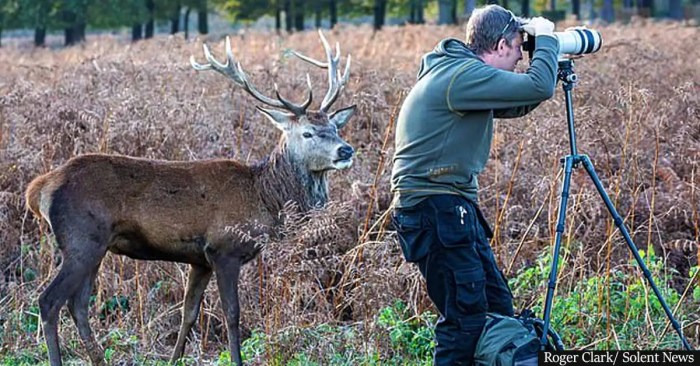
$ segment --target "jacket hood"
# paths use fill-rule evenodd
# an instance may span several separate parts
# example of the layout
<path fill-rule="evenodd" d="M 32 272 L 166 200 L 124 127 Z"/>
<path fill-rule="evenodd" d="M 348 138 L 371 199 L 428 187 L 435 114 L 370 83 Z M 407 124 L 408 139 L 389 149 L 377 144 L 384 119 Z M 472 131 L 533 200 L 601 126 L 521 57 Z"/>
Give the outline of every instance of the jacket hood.
<path fill-rule="evenodd" d="M 468 47 L 465 43 L 460 40 L 453 38 L 447 38 L 438 43 L 432 51 L 424 55 L 422 58 L 421 64 L 418 73 L 418 79 L 420 79 L 432 69 L 436 65 L 447 60 L 457 58 L 463 59 L 464 58 L 475 58 L 480 59 Z"/>

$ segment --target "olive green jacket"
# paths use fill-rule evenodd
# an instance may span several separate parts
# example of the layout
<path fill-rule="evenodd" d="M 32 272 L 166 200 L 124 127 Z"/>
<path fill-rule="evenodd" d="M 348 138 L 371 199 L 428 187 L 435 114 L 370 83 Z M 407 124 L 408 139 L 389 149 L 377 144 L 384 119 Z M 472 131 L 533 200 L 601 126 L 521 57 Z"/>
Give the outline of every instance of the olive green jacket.
<path fill-rule="evenodd" d="M 515 118 L 527 114 L 540 103 L 553 95 L 556 83 L 558 40 L 552 36 L 538 36 L 530 68 L 524 73 L 507 72 L 487 65 L 460 41 L 456 39 L 446 39 L 440 42 L 433 51 L 423 56 L 417 82 L 405 99 L 397 119 L 391 188 L 395 195 L 394 206 L 399 207 L 411 207 L 427 196 L 437 194 L 459 194 L 477 203 L 478 182 L 476 177 L 483 170 L 488 158 L 493 136 L 493 118 Z"/>

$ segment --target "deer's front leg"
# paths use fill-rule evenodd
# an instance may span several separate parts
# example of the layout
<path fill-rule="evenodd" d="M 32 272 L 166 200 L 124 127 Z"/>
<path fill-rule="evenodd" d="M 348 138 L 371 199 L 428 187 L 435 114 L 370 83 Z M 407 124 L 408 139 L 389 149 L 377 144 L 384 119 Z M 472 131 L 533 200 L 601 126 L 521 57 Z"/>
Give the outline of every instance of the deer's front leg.
<path fill-rule="evenodd" d="M 237 365 L 242 366 L 242 358 L 240 352 L 240 337 L 239 326 L 240 312 L 238 294 L 238 283 L 241 265 L 241 260 L 237 257 L 221 256 L 214 259 L 214 270 L 216 274 L 217 282 L 223 309 L 226 318 L 230 352 L 232 361 Z"/>
<path fill-rule="evenodd" d="M 186 341 L 190 331 L 197 319 L 200 309 L 202 298 L 212 273 L 211 269 L 195 265 L 191 265 L 189 273 L 182 312 L 182 321 L 176 345 L 171 358 L 171 363 L 175 363 L 183 355 Z"/>

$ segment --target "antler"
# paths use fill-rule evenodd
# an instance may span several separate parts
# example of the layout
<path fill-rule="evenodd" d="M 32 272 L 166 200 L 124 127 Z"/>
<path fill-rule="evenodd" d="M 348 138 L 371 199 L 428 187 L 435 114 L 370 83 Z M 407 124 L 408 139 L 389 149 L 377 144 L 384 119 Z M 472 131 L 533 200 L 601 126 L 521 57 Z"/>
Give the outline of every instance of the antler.
<path fill-rule="evenodd" d="M 351 57 L 349 54 L 342 78 L 338 70 L 338 66 L 340 59 L 340 48 L 338 43 L 336 41 L 336 54 L 334 58 L 332 51 L 328 43 L 320 29 L 318 32 L 322 42 L 327 58 L 327 62 L 322 62 L 304 55 L 296 51 L 292 51 L 293 54 L 305 61 L 319 67 L 328 69 L 329 81 L 329 87 L 327 93 L 322 102 L 320 111 L 327 112 L 331 105 L 334 103 L 347 82 L 349 77 L 349 73 L 351 62 Z"/>
<path fill-rule="evenodd" d="M 190 62 L 193 68 L 198 71 L 209 70 L 211 69 L 218 72 L 232 80 L 235 84 L 241 87 L 256 99 L 270 106 L 287 110 L 298 116 L 305 114 L 308 107 L 311 103 L 313 96 L 311 82 L 307 73 L 308 98 L 302 105 L 298 105 L 285 99 L 280 95 L 277 85 L 275 83 L 275 92 L 277 99 L 270 98 L 259 92 L 250 82 L 240 63 L 235 60 L 231 47 L 229 37 L 226 37 L 226 46 L 227 60 L 223 65 L 213 57 L 206 44 L 203 44 L 203 52 L 208 63 L 204 64 L 200 64 L 196 62 L 194 56 L 190 56 Z"/>

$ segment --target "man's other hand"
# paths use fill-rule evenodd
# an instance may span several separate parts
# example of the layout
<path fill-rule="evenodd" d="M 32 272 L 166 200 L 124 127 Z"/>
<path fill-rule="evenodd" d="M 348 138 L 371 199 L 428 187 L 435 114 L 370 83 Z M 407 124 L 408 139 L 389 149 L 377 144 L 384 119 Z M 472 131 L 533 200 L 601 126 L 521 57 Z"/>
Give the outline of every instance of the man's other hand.
<path fill-rule="evenodd" d="M 522 29 L 529 34 L 534 36 L 545 35 L 552 35 L 555 27 L 554 23 L 547 19 L 542 17 L 535 17 L 530 19 L 527 23 L 522 25 Z"/>

